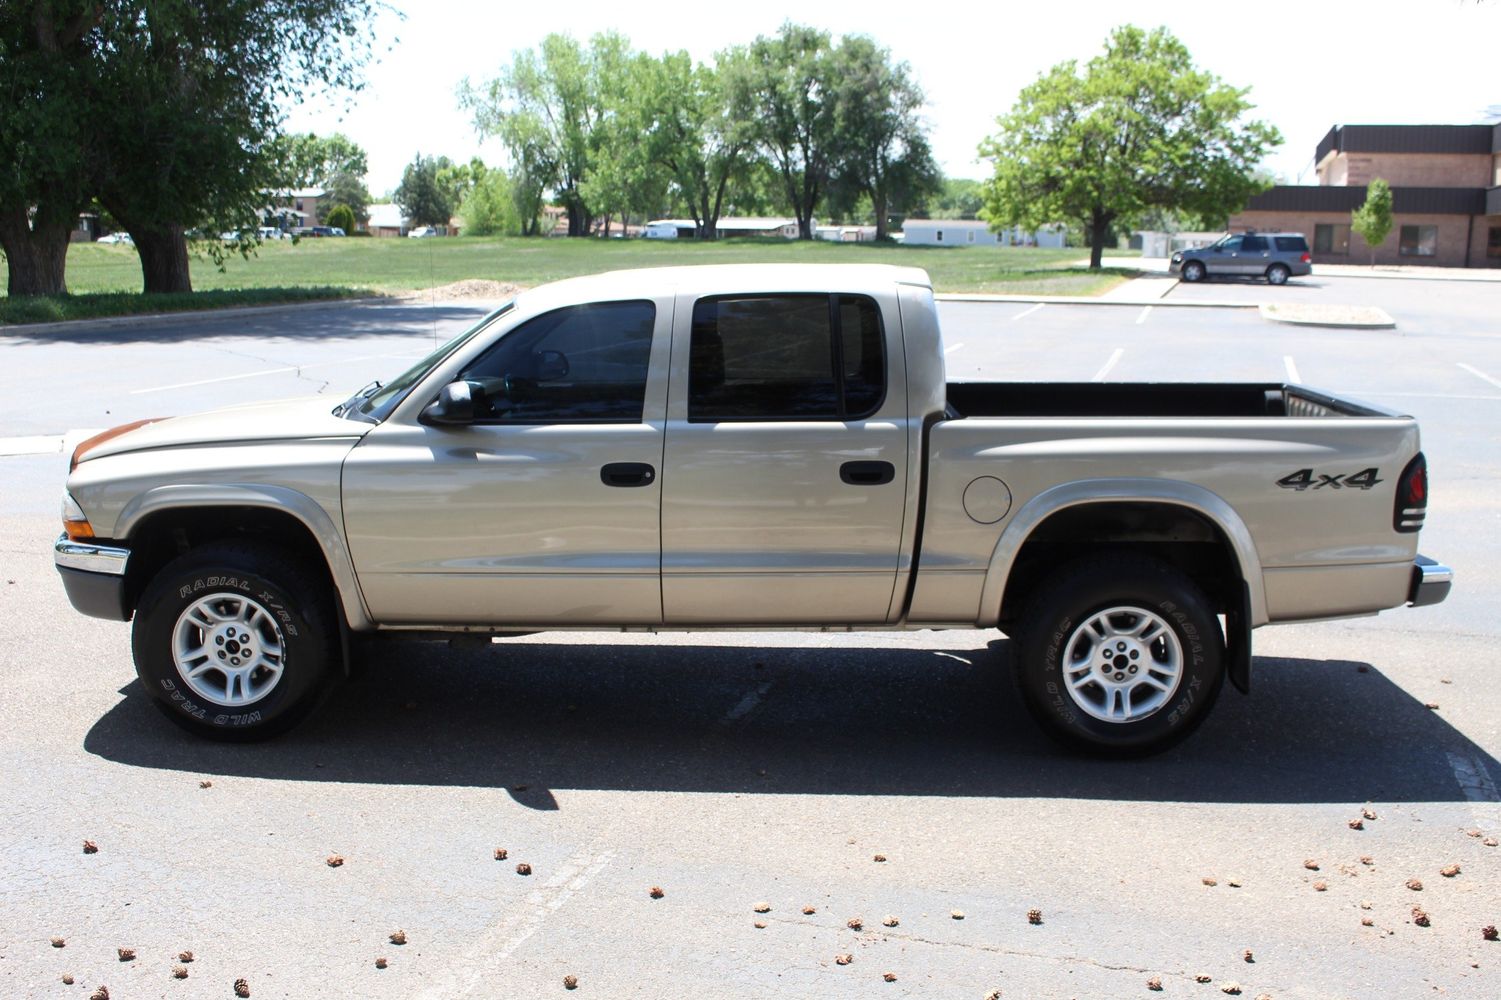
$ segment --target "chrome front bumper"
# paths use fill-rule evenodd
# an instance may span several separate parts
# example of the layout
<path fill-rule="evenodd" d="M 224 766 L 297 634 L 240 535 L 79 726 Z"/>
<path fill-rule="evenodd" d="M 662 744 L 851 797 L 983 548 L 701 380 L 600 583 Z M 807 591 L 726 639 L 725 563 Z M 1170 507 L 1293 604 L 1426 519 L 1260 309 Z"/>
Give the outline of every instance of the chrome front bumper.
<path fill-rule="evenodd" d="M 80 612 L 89 616 L 119 621 L 129 620 L 130 613 L 125 606 L 125 575 L 130 553 L 127 549 L 71 541 L 63 534 L 54 545 L 54 560 L 71 604 Z"/>
<path fill-rule="evenodd" d="M 1408 606 L 1418 607 L 1436 604 L 1445 600 L 1451 590 L 1454 572 L 1451 568 L 1419 554 L 1414 561 L 1413 573 L 1408 596 Z"/>

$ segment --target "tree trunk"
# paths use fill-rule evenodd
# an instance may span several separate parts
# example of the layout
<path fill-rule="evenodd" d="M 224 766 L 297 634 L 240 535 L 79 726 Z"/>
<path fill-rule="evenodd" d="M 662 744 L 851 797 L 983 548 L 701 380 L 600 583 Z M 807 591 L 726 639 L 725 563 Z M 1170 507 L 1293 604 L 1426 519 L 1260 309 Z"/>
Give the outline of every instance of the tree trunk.
<path fill-rule="evenodd" d="M 38 223 L 34 230 L 27 217 L 27 210 L 22 208 L 6 212 L 0 219 L 0 245 L 6 257 L 8 274 L 8 293 L 11 297 L 66 294 L 65 275 L 67 250 L 71 225 Z"/>
<path fill-rule="evenodd" d="M 129 229 L 141 259 L 145 294 L 188 293 L 192 291 L 186 240 L 183 227 L 175 224 L 153 229 Z"/>
<path fill-rule="evenodd" d="M 1112 219 L 1109 214 L 1097 209 L 1092 213 L 1091 224 L 1091 247 L 1090 270 L 1100 270 L 1102 266 L 1102 259 L 1106 232 Z"/>
<path fill-rule="evenodd" d="M 875 215 L 876 241 L 882 241 L 886 239 L 888 234 L 888 207 L 885 193 L 872 193 L 872 202 Z"/>

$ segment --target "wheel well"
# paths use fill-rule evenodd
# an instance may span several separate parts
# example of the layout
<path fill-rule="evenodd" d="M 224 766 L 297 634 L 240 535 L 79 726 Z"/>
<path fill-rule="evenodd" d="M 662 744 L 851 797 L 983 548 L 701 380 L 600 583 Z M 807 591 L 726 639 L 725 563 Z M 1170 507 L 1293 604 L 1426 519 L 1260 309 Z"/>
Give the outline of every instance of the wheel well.
<path fill-rule="evenodd" d="M 1016 619 L 1042 582 L 1064 565 L 1084 557 L 1099 555 L 1105 550 L 1139 554 L 1164 561 L 1183 572 L 1203 590 L 1219 614 L 1240 608 L 1243 572 L 1226 535 L 1210 519 L 1191 509 L 1173 504 L 1135 501 L 1086 504 L 1055 512 L 1036 527 L 1018 551 L 1007 579 L 1000 612 L 1001 627 Z"/>
<path fill-rule="evenodd" d="M 125 580 L 125 601 L 127 609 L 133 610 L 149 582 L 171 560 L 193 549 L 212 542 L 230 540 L 256 540 L 273 543 L 302 557 L 319 572 L 319 582 L 333 593 L 333 582 L 324 553 L 311 531 L 293 515 L 274 509 L 246 506 L 242 507 L 183 508 L 156 511 L 146 516 L 131 532 L 128 543 L 131 552 Z"/>

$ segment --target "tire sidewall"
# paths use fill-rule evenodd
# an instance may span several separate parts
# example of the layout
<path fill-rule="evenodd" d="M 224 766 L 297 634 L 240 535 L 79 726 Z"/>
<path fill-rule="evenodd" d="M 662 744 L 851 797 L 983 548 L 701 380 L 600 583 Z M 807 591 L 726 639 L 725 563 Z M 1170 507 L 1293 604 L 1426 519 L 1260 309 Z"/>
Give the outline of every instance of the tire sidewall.
<path fill-rule="evenodd" d="M 326 645 L 301 609 L 302 601 L 283 586 L 257 572 L 233 564 L 239 560 L 217 560 L 189 555 L 168 567 L 151 583 L 138 608 L 132 643 L 137 673 L 146 689 L 172 719 L 191 730 L 225 740 L 245 740 L 273 734 L 293 725 L 314 705 L 329 676 Z M 277 619 L 283 643 L 283 674 L 272 690 L 259 700 L 242 706 L 227 707 L 205 700 L 193 691 L 178 672 L 172 651 L 174 631 L 181 614 L 194 603 L 217 593 L 252 599 Z"/>
<path fill-rule="evenodd" d="M 1148 752 L 1165 747 L 1187 736 L 1203 719 L 1216 698 L 1223 679 L 1223 641 L 1216 619 L 1192 586 L 1166 575 L 1159 579 L 1142 579 L 1124 587 L 1107 580 L 1061 588 L 1042 602 L 1021 643 L 1017 679 L 1029 709 L 1048 730 L 1066 742 L 1086 749 Z M 1174 631 L 1183 651 L 1183 670 L 1173 697 L 1150 716 L 1128 723 L 1108 723 L 1091 716 L 1075 703 L 1065 684 L 1063 667 L 1066 645 L 1078 627 L 1100 611 L 1119 606 L 1136 607 L 1159 616 Z"/>

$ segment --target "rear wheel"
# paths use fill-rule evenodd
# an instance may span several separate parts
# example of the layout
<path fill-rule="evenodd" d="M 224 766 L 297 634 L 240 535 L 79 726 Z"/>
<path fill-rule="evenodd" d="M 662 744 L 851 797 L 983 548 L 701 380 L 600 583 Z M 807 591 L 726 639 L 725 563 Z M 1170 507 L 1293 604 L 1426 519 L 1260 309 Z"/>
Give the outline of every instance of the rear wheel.
<path fill-rule="evenodd" d="M 1182 277 L 1184 281 L 1191 283 L 1196 283 L 1204 279 L 1206 272 L 1204 265 L 1201 262 L 1192 260 L 1185 263 L 1182 268 Z"/>
<path fill-rule="evenodd" d="M 338 674 L 339 640 L 332 598 L 319 570 L 284 549 L 247 543 L 219 543 L 193 550 L 170 563 L 147 586 L 136 611 L 132 644 L 137 674 L 158 707 L 174 722 L 195 733 L 215 739 L 240 742 L 262 739 L 284 732 L 309 715 L 331 689 Z"/>
<path fill-rule="evenodd" d="M 1016 643 L 1016 679 L 1026 707 L 1048 733 L 1068 746 L 1104 754 L 1146 754 L 1163 750 L 1188 736 L 1204 719 L 1217 697 L 1224 675 L 1224 642 L 1213 607 L 1194 583 L 1176 569 L 1155 560 L 1131 556 L 1113 556 L 1082 561 L 1065 568 L 1044 584 L 1026 611 Z"/>
<path fill-rule="evenodd" d="M 1279 264 L 1273 264 L 1266 270 L 1266 277 L 1270 285 L 1284 285 L 1287 281 L 1290 275 L 1289 269 L 1285 265 Z"/>

